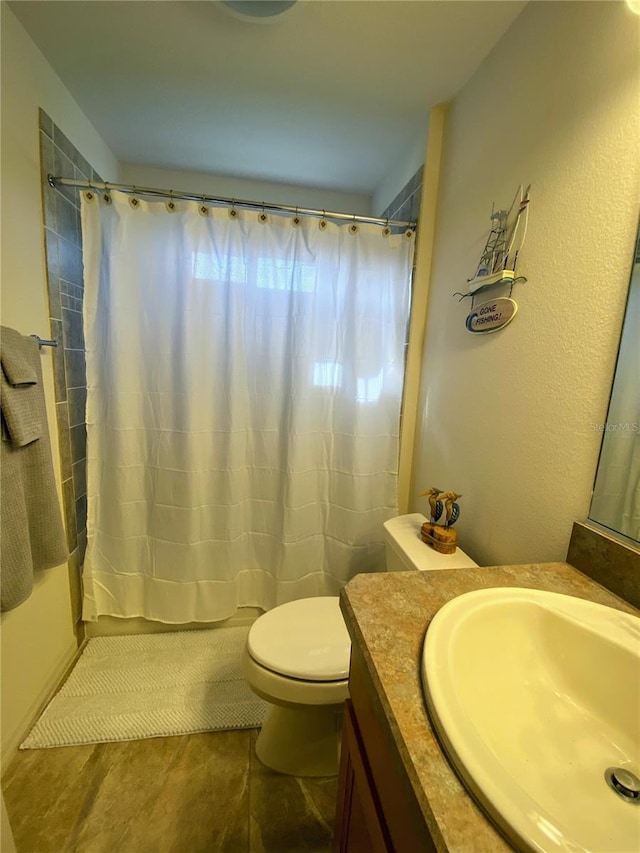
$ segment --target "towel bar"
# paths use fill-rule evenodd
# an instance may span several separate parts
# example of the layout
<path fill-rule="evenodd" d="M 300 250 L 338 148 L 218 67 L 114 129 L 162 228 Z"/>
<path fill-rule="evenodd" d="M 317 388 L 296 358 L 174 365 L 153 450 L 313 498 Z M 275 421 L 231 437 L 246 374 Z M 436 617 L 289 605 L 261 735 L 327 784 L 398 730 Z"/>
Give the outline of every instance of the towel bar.
<path fill-rule="evenodd" d="M 39 346 L 41 347 L 45 346 L 56 347 L 58 346 L 58 340 L 49 340 L 40 338 L 37 334 L 30 335 L 37 341 Z"/>

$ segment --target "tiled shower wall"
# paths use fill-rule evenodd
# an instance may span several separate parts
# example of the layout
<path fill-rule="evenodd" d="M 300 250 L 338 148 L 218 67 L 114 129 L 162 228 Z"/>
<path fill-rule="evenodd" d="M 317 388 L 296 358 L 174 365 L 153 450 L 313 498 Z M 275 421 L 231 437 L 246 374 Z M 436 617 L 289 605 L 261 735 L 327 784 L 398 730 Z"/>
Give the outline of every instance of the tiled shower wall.
<path fill-rule="evenodd" d="M 419 213 L 423 173 L 423 166 L 421 166 L 380 216 L 383 218 L 396 219 L 408 221 L 417 220 Z"/>
<path fill-rule="evenodd" d="M 43 214 L 51 335 L 59 344 L 53 351 L 56 407 L 59 438 L 65 522 L 70 555 L 69 566 L 74 621 L 79 622 L 81 615 L 81 571 L 87 541 L 86 436 L 85 410 L 86 396 L 86 375 L 82 313 L 83 289 L 82 239 L 80 221 L 80 197 L 77 188 L 52 189 L 48 184 L 47 175 L 101 181 L 100 177 L 43 110 L 39 111 L 39 125 Z"/>

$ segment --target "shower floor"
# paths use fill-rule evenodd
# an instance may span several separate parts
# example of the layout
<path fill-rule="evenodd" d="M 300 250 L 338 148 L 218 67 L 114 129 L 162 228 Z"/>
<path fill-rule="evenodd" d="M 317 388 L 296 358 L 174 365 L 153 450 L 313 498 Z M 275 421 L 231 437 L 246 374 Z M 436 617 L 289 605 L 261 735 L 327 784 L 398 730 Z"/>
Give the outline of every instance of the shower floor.
<path fill-rule="evenodd" d="M 150 853 L 237 853 L 330 853 L 338 778 L 302 779 L 280 775 L 264 767 L 255 756 L 256 730 L 217 732 L 103 744 L 20 751 L 5 774 L 2 787 L 17 849 L 20 853 Z"/>

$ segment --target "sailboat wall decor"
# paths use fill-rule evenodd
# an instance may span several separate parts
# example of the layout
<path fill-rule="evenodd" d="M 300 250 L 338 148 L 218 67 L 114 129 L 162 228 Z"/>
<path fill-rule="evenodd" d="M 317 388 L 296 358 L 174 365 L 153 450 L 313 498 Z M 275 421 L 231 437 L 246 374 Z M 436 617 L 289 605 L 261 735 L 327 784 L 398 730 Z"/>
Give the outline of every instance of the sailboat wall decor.
<path fill-rule="evenodd" d="M 517 311 L 517 304 L 511 297 L 513 286 L 516 282 L 526 281 L 526 277 L 517 275 L 517 261 L 525 241 L 528 218 L 530 185 L 525 191 L 521 185 L 517 190 L 509 210 L 492 210 L 490 231 L 474 275 L 467 282 L 466 292 L 456 294 L 462 299 L 470 297 L 472 301 L 471 309 L 466 319 L 466 329 L 474 334 L 493 332 L 505 327 L 514 317 Z M 476 296 L 484 295 L 489 289 L 499 285 L 509 287 L 508 296 L 499 296 L 475 305 Z"/>

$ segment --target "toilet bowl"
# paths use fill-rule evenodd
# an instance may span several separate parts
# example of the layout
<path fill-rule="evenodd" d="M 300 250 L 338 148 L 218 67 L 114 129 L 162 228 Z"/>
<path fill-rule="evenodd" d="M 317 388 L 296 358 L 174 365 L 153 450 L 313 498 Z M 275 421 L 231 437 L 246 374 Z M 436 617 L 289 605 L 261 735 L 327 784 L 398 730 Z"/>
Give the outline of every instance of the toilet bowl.
<path fill-rule="evenodd" d="M 243 672 L 253 691 L 271 704 L 256 743 L 256 754 L 263 764 L 280 772 L 298 776 L 328 776 L 337 774 L 339 755 L 339 739 L 344 701 L 348 696 L 348 681 L 350 654 L 350 639 L 340 610 L 338 597 L 313 597 L 290 602 L 279 606 L 261 616 L 250 629 L 243 659 Z"/>
<path fill-rule="evenodd" d="M 243 659 L 243 672 L 253 691 L 270 704 L 256 744 L 256 754 L 263 764 L 282 773 L 298 776 L 330 776 L 338 773 L 342 713 L 347 696 L 350 655 L 350 639 L 340 610 L 338 597 L 313 597 L 290 602 L 279 606 L 259 617 L 250 629 Z M 391 519 L 385 523 L 387 571 L 430 570 L 473 567 L 478 565 L 459 548 L 454 555 L 440 555 L 420 540 L 420 528 L 426 519 L 419 512 Z"/>

